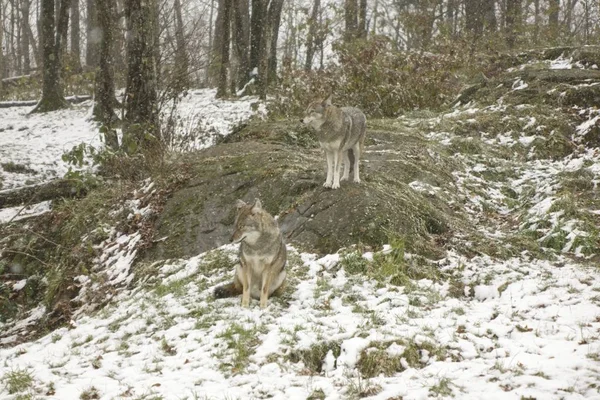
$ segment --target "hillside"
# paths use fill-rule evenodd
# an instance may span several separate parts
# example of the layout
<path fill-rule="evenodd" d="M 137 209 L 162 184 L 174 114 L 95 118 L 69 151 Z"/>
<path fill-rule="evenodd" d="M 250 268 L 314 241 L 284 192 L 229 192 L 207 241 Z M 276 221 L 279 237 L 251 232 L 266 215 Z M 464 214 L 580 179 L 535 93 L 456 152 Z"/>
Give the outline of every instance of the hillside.
<path fill-rule="evenodd" d="M 228 399 L 266 398 L 287 399 L 413 399 L 454 397 L 460 399 L 600 399 L 600 259 L 599 136 L 600 58 L 595 48 L 560 48 L 519 55 L 514 66 L 467 88 L 452 107 L 441 111 L 412 111 L 397 119 L 369 119 L 361 185 L 344 182 L 337 192 L 322 188 L 325 162 L 312 133 L 292 120 L 266 121 L 246 115 L 243 123 L 229 123 L 232 132 L 205 149 L 200 143 L 185 149 L 143 181 L 99 180 L 83 198 L 43 204 L 37 214 L 17 221 L 13 207 L 1 209 L 0 308 L 0 397 L 11 399 L 37 398 Z M 257 197 L 278 219 L 289 245 L 289 286 L 262 311 L 254 301 L 249 309 L 240 308 L 240 299 L 213 300 L 213 286 L 230 280 L 237 258 L 235 246 L 229 245 L 235 198 L 250 201 Z M 26 178 L 3 169 L 4 187 L 19 186 Z M 16 128 L 0 130 L 0 139 Z M 45 168 L 23 161 L 31 170 Z"/>

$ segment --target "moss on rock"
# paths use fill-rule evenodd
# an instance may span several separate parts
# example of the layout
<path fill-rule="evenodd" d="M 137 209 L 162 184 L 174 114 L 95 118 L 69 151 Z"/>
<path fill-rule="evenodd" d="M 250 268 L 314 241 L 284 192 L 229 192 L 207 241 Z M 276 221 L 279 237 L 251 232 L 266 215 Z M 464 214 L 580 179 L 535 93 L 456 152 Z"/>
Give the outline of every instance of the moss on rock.
<path fill-rule="evenodd" d="M 169 199 L 158 222 L 157 236 L 164 239 L 146 253 L 151 259 L 186 257 L 205 251 L 228 242 L 234 217 L 234 205 L 236 198 L 251 201 L 259 197 L 267 211 L 278 217 L 287 241 L 316 252 L 334 252 L 343 247 L 359 243 L 371 246 L 380 246 L 386 243 L 390 234 L 406 237 L 415 245 L 408 250 L 442 256 L 434 244 L 434 236 L 447 234 L 453 227 L 455 216 L 446 203 L 453 189 L 452 170 L 456 167 L 451 159 L 420 135 L 405 127 L 398 126 L 388 130 L 368 130 L 369 144 L 361 164 L 362 183 L 344 182 L 339 190 L 326 189 L 321 186 L 325 178 L 325 159 L 320 149 L 306 143 L 317 143 L 309 131 L 294 131 L 296 125 L 293 121 L 263 122 L 254 122 L 241 129 L 231 138 L 214 147 L 185 157 L 186 166 L 193 178 Z M 430 193 L 413 188 L 411 181 L 440 189 Z M 295 145 L 280 139 L 293 130 L 298 136 Z M 383 128 L 386 124 L 380 120 L 376 125 Z"/>

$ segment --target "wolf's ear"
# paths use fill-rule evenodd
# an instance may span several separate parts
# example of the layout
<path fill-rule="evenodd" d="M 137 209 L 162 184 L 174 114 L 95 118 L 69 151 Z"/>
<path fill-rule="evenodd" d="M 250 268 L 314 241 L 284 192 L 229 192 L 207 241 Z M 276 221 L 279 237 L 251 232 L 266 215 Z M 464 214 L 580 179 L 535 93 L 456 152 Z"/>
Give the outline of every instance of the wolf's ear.
<path fill-rule="evenodd" d="M 237 199 L 239 200 L 237 200 L 235 205 L 238 210 L 247 205 L 244 201 Z"/>
<path fill-rule="evenodd" d="M 258 199 L 256 199 L 254 204 L 253 207 L 252 211 L 255 212 L 260 211 L 262 209 L 262 205 L 260 200 Z"/>
<path fill-rule="evenodd" d="M 328 107 L 332 105 L 332 94 L 331 94 L 322 103 L 324 107 Z"/>

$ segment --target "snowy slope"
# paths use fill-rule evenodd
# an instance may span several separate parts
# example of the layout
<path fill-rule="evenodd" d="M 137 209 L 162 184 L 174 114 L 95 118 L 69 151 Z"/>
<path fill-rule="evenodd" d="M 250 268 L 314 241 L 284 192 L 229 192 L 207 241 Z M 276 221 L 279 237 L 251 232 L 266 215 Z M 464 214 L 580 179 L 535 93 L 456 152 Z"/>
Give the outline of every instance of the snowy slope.
<path fill-rule="evenodd" d="M 145 267 L 156 274 L 127 288 L 134 278 L 133 264 L 140 236 L 138 232 L 124 234 L 113 230 L 92 270 L 101 270 L 114 290 L 112 301 L 100 311 L 76 314 L 70 327 L 62 328 L 37 340 L 0 349 L 0 399 L 34 398 L 57 399 L 99 398 L 104 399 L 356 399 L 424 399 L 428 398 L 487 399 L 600 399 L 600 269 L 587 258 L 594 249 L 583 222 L 600 214 L 600 209 L 580 210 L 574 217 L 554 209 L 555 201 L 566 193 L 560 178 L 567 172 L 585 172 L 595 188 L 600 180 L 600 152 L 586 148 L 559 160 L 532 159 L 519 163 L 476 155 L 456 155 L 465 168 L 453 174 L 472 221 L 489 240 L 500 240 L 526 230 L 540 232 L 542 245 L 554 234 L 569 244 L 556 250 L 556 256 L 538 260 L 528 250 L 504 260 L 482 255 L 468 259 L 452 250 L 435 265 L 446 278 L 436 282 L 425 279 L 400 287 L 345 272 L 339 253 L 320 257 L 289 248 L 289 285 L 283 298 L 271 299 L 265 311 L 254 300 L 248 310 L 240 307 L 240 298 L 213 300 L 212 288 L 231 279 L 236 257 L 235 246 L 228 246 L 184 260 L 172 260 Z M 177 112 L 178 131 L 190 133 L 174 146 L 195 148 L 207 145 L 251 114 L 253 99 L 220 105 L 194 91 Z M 68 127 L 85 126 L 85 108 L 65 111 L 61 120 L 51 117 L 47 125 Z M 531 145 L 534 141 L 524 133 L 482 138 L 491 146 Z M 9 332 L 1 344 L 11 343 L 26 324 L 35 325 L 45 311 L 42 305 L 16 326 L 0 326 Z M 93 274 L 79 277 L 82 288 L 78 298 L 84 302 L 102 281 Z M 484 174 L 504 163 L 512 172 L 507 180 L 486 181 Z M 443 118 L 459 118 L 498 110 L 462 108 Z M 29 145 L 24 133 L 21 154 L 44 151 L 41 138 Z M 430 132 L 429 140 L 448 145 L 453 140 L 446 132 Z M 415 180 L 409 187 L 436 196 L 436 187 Z M 596 123 L 597 114 L 589 110 L 589 121 L 580 125 L 578 132 Z M 24 132 L 34 126 L 50 135 L 53 128 L 30 122 Z M 18 177 L 3 173 L 7 185 L 21 184 Z M 29 119 L 13 109 L 15 126 Z M 152 195 L 153 183 L 144 181 L 141 192 Z M 11 289 L 16 296 L 24 286 L 24 282 L 14 282 Z M 214 132 L 207 141 L 197 132 Z M 507 200 L 507 187 L 514 192 L 512 203 Z M 47 164 L 28 164 L 44 170 Z M 28 383 L 15 391 L 16 382 Z M 143 217 L 150 211 L 135 209 Z M 54 137 L 44 139 L 48 143 L 58 140 Z"/>
<path fill-rule="evenodd" d="M 62 155 L 80 143 L 84 143 L 97 147 L 101 145 L 100 136 L 94 123 L 89 120 L 90 103 L 86 102 L 68 109 L 44 114 L 29 114 L 31 107 L 16 107 L 0 109 L 0 164 L 12 163 L 22 165 L 30 171 L 18 172 L 7 171 L 6 167 L 0 166 L 0 181 L 3 189 L 15 188 L 29 184 L 38 183 L 61 177 L 68 171 L 68 165 L 61 159 Z"/>
<path fill-rule="evenodd" d="M 304 399 L 320 391 L 328 399 L 367 397 L 375 399 L 419 399 L 450 395 L 460 399 L 512 399 L 527 398 L 550 399 L 599 399 L 600 315 L 600 283 L 597 270 L 585 270 L 563 258 L 559 271 L 555 263 L 515 258 L 501 263 L 483 256 L 468 260 L 453 253 L 439 263 L 443 271 L 463 270 L 460 276 L 471 296 L 450 296 L 448 285 L 421 280 L 411 289 L 385 285 L 347 274 L 337 266 L 338 254 L 321 258 L 291 250 L 294 258 L 287 297 L 271 300 L 268 309 L 260 310 L 255 300 L 249 309 L 240 308 L 239 299 L 212 300 L 211 287 L 231 277 L 231 271 L 219 267 L 210 274 L 215 255 L 206 254 L 162 266 L 159 283 L 123 293 L 100 313 L 79 318 L 72 329 L 63 328 L 37 341 L 0 351 L 0 377 L 15 371 L 26 371 L 35 381 L 31 393 L 43 394 L 51 384 L 54 393 L 46 398 L 75 399 L 93 386 L 101 399 L 132 398 L 165 398 L 247 399 L 252 398 Z M 359 379 L 356 367 L 363 350 L 377 352 L 377 362 L 398 361 L 394 375 Z M 322 373 L 315 373 L 302 360 L 302 355 L 333 342 L 340 344 L 340 354 L 324 350 Z M 219 257 L 229 254 L 235 259 L 235 249 L 226 245 Z M 418 360 L 410 359 L 411 350 L 417 354 Z"/>
<path fill-rule="evenodd" d="M 102 139 L 96 123 L 91 119 L 92 102 L 88 101 L 65 110 L 42 114 L 30 114 L 31 107 L 22 107 L 0 108 L 0 190 L 6 190 L 44 182 L 61 177 L 71 168 L 79 169 L 62 160 L 62 155 L 81 143 L 92 146 L 98 149 L 102 147 Z M 161 117 L 164 131 L 170 130 L 174 133 L 167 144 L 171 152 L 198 150 L 214 144 L 218 137 L 226 136 L 237 125 L 256 115 L 261 115 L 265 113 L 264 105 L 254 96 L 248 96 L 237 99 L 225 100 L 215 99 L 216 89 L 198 89 L 192 90 L 178 102 L 174 109 L 172 103 L 165 105 L 162 110 Z M 22 211 L 20 207 L 0 210 L 0 222 L 10 220 L 18 214 L 17 219 L 29 215 L 39 214 L 43 210 L 49 210 L 48 203 L 42 205 L 32 204 Z"/>

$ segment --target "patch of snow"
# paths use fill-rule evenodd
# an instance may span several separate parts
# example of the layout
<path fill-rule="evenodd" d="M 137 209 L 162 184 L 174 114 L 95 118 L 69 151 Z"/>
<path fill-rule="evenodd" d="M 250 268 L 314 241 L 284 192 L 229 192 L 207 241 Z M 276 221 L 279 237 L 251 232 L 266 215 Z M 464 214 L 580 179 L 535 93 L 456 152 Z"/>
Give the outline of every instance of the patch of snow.
<path fill-rule="evenodd" d="M 593 127 L 597 125 L 599 120 L 600 120 L 600 114 L 597 114 L 586 121 L 580 124 L 576 127 L 576 132 L 579 136 L 583 136 L 587 134 Z"/>
<path fill-rule="evenodd" d="M 344 341 L 341 345 L 341 353 L 337 360 L 337 364 L 338 368 L 342 366 L 352 369 L 354 368 L 358 360 L 360 353 L 368 346 L 370 341 L 364 338 L 358 337 L 354 337 Z"/>
<path fill-rule="evenodd" d="M 551 61 L 549 67 L 551 69 L 572 69 L 573 67 L 573 63 L 571 58 L 565 58 L 561 57 Z"/>
<path fill-rule="evenodd" d="M 474 287 L 474 295 L 476 299 L 480 300 L 484 300 L 493 299 L 499 297 L 499 294 L 498 289 L 492 286 L 482 285 L 478 285 Z"/>
<path fill-rule="evenodd" d="M 529 147 L 539 136 L 534 135 L 532 136 L 522 136 L 518 139 L 519 143 L 523 145 L 525 147 Z"/>
<path fill-rule="evenodd" d="M 88 119 L 87 115 L 91 102 L 88 101 L 65 110 L 46 113 L 29 114 L 30 109 L 26 107 L 15 107 L 0 109 L 0 160 L 4 163 L 13 162 L 18 165 L 22 165 L 31 170 L 31 173 L 15 172 L 9 172 L 0 167 L 0 174 L 4 189 L 19 187 L 34 183 L 38 183 L 61 177 L 69 170 L 70 165 L 61 159 L 62 155 L 77 145 L 85 143 L 95 147 L 101 147 L 101 141 L 96 124 Z"/>
<path fill-rule="evenodd" d="M 436 193 L 441 190 L 440 188 L 432 185 L 425 182 L 417 181 L 413 181 L 408 184 L 413 190 L 414 190 L 418 192 L 425 193 L 432 196 L 437 194 Z"/>
<path fill-rule="evenodd" d="M 546 215 L 549 211 L 553 204 L 555 200 L 553 197 L 547 197 L 542 200 L 529 209 L 528 213 L 540 216 Z"/>
<path fill-rule="evenodd" d="M 263 102 L 259 101 L 258 96 L 246 96 L 235 100 L 216 99 L 216 89 L 193 89 L 184 97 L 178 103 L 172 120 L 169 122 L 172 104 L 165 106 L 161 113 L 161 119 L 166 128 L 171 122 L 175 134 L 170 138 L 169 147 L 176 151 L 189 151 L 201 149 L 214 145 L 218 138 L 228 135 L 235 126 L 247 120 L 254 115 L 265 115 L 266 109 Z"/>
<path fill-rule="evenodd" d="M 12 289 L 15 291 L 19 291 L 23 289 L 25 286 L 27 282 L 27 279 L 24 279 L 17 282 L 12 285 Z"/>
<path fill-rule="evenodd" d="M 0 209 L 0 224 L 9 222 L 10 221 L 15 221 L 29 217 L 41 215 L 51 210 L 51 201 L 46 201 L 35 204 L 26 206 L 9 207 Z"/>
<path fill-rule="evenodd" d="M 511 87 L 513 91 L 516 91 L 526 89 L 529 85 L 520 78 L 519 78 L 513 82 L 512 87 Z"/>

